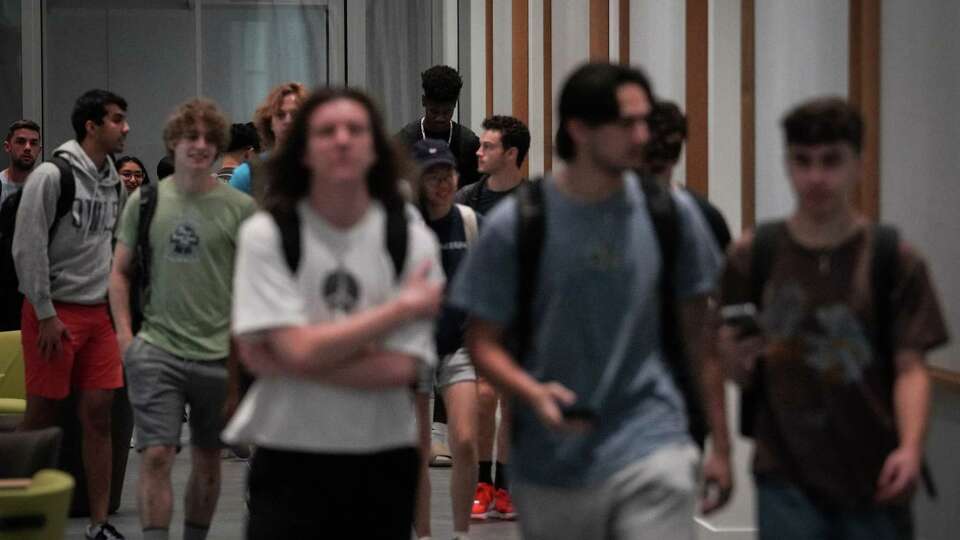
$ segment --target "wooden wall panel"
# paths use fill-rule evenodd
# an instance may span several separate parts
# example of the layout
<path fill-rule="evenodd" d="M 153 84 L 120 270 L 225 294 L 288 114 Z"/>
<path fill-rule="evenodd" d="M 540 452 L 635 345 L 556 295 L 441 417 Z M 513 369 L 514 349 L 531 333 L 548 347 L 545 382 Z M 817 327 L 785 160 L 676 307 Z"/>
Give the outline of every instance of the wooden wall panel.
<path fill-rule="evenodd" d="M 605 61 L 609 60 L 609 0 L 590 0 L 589 11 L 589 30 L 590 34 L 589 58 L 593 61 Z"/>
<path fill-rule="evenodd" d="M 860 211 L 876 221 L 880 216 L 880 158 L 880 23 L 881 11 L 880 0 L 850 0 L 849 35 L 850 45 L 849 52 L 849 100 L 859 107 L 865 121 L 864 144 L 862 155 L 863 161 L 863 175 L 855 194 L 855 201 Z"/>
<path fill-rule="evenodd" d="M 686 147 L 686 186 L 706 197 L 709 192 L 709 138 L 708 134 L 709 90 L 709 0 L 686 0 L 686 112 L 688 124 L 688 139 Z"/>
<path fill-rule="evenodd" d="M 754 228 L 756 217 L 756 177 L 755 140 L 755 11 L 754 0 L 742 0 L 741 11 L 741 221 L 743 230 Z"/>

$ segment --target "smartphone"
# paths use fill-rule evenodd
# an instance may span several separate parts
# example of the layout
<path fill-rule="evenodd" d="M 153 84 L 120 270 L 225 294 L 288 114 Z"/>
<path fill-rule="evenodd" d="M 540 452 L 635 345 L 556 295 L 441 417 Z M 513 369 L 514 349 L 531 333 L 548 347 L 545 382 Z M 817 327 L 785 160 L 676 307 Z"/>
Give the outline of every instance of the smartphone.
<path fill-rule="evenodd" d="M 720 309 L 720 314 L 724 324 L 738 328 L 738 337 L 743 338 L 759 335 L 763 332 L 758 319 L 756 306 L 752 303 L 737 304 L 724 306 Z"/>
<path fill-rule="evenodd" d="M 563 408 L 562 412 L 564 419 L 568 421 L 578 421 L 590 423 L 593 423 L 597 421 L 599 417 L 598 413 L 593 409 L 585 407 L 572 406 L 574 407 Z"/>

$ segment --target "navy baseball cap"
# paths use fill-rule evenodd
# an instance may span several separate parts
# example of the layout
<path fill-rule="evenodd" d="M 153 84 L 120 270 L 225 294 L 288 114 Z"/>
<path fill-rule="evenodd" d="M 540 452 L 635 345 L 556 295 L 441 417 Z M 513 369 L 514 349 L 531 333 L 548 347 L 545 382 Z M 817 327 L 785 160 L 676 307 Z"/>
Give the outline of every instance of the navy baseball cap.
<path fill-rule="evenodd" d="M 457 164 L 456 160 L 447 143 L 441 140 L 428 138 L 416 142 L 413 147 L 413 158 L 422 169 L 426 169 L 434 165 L 441 164 L 449 165 L 455 168 Z"/>

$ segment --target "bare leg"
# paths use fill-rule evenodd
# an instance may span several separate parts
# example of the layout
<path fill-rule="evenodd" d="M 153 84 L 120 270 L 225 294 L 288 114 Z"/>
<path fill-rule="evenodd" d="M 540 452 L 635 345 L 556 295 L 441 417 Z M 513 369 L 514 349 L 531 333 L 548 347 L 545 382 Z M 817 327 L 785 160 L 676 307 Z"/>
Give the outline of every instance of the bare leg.
<path fill-rule="evenodd" d="M 497 450 L 497 462 L 505 464 L 509 463 L 510 443 L 512 420 L 512 413 L 508 399 L 500 399 L 501 416 L 500 422 L 497 428 L 496 442 Z"/>
<path fill-rule="evenodd" d="M 141 468 L 138 495 L 139 510 L 142 529 L 157 528 L 169 528 L 172 517 L 173 506 L 171 476 L 171 472 L 176 453 L 174 446 L 157 446 L 145 448 L 141 456 Z"/>
<path fill-rule="evenodd" d="M 24 417 L 20 425 L 17 429 L 21 431 L 38 430 L 58 425 L 59 415 L 60 400 L 56 400 L 28 394 L 26 399 L 27 403 Z"/>
<path fill-rule="evenodd" d="M 454 384 L 443 389 L 447 409 L 450 447 L 453 455 L 450 489 L 454 527 L 455 532 L 468 532 L 470 517 L 477 477 L 477 435 L 478 403 L 477 384 L 471 380 Z"/>
<path fill-rule="evenodd" d="M 96 524 L 106 522 L 107 518 L 111 487 L 112 465 L 111 422 L 112 407 L 114 390 L 84 390 L 79 392 L 79 400 L 80 420 L 83 433 L 82 455 L 86 475 L 91 523 Z"/>
<path fill-rule="evenodd" d="M 420 473 L 414 520 L 414 528 L 418 538 L 431 535 L 430 512 L 431 487 L 429 476 L 429 468 L 431 437 L 431 420 L 429 412 L 429 394 L 417 392 L 415 398 L 415 404 L 420 452 Z"/>
<path fill-rule="evenodd" d="M 220 492 L 221 480 L 221 461 L 219 448 L 200 448 L 192 447 L 192 467 L 185 496 L 185 521 L 189 524 L 202 527 L 209 527 L 216 508 Z"/>
<path fill-rule="evenodd" d="M 478 397 L 478 406 L 477 443 L 478 461 L 492 461 L 496 429 L 496 411 L 498 396 L 495 390 L 488 382 L 481 378 L 477 381 Z"/>

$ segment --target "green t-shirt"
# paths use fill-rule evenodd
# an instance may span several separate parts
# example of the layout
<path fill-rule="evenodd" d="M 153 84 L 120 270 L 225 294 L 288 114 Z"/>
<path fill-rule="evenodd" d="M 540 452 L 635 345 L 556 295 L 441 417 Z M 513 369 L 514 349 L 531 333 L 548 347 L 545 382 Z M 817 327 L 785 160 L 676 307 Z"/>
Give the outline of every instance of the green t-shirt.
<path fill-rule="evenodd" d="M 251 197 L 227 185 L 218 183 L 211 191 L 201 194 L 182 193 L 171 179 L 159 183 L 157 209 L 151 224 L 149 237 L 152 253 L 149 300 L 144 310 L 144 322 L 139 334 L 140 338 L 177 356 L 197 360 L 214 360 L 226 357 L 229 351 L 229 323 L 232 295 L 233 274 L 239 227 L 244 220 L 255 212 L 255 203 Z M 131 249 L 135 249 L 138 228 L 140 191 L 136 190 L 124 207 L 117 239 Z"/>

